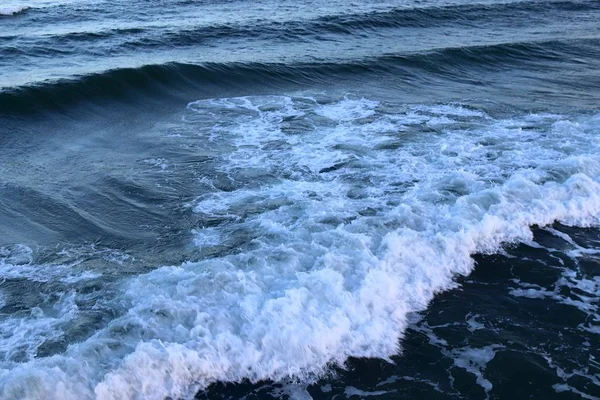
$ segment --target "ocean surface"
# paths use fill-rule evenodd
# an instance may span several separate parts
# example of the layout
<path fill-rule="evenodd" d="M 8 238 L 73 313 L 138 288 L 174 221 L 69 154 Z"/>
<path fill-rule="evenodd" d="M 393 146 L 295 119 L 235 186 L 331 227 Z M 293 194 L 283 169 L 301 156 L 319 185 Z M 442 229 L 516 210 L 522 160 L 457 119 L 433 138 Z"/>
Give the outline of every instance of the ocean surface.
<path fill-rule="evenodd" d="M 596 0 L 403 0 L 399 1 L 301 0 L 9 0 L 0 2 L 0 399 L 79 399 L 600 399 L 600 3 Z"/>

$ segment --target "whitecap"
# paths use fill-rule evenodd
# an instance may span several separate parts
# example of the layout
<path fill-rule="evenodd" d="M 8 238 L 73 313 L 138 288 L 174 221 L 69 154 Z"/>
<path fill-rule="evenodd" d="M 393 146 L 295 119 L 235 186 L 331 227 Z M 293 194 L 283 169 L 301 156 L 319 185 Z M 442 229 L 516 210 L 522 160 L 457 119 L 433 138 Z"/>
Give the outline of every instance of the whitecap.
<path fill-rule="evenodd" d="M 30 7 L 28 6 L 20 6 L 14 5 L 16 6 L 0 6 L 0 16 L 10 16 L 22 13 L 30 9 Z"/>

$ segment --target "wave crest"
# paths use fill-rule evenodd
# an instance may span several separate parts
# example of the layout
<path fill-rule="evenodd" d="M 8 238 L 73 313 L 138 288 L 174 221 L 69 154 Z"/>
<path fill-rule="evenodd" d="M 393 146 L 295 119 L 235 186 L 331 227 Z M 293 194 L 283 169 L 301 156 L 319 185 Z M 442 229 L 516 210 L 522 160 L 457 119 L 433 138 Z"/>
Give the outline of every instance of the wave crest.
<path fill-rule="evenodd" d="M 30 9 L 32 7 L 26 6 L 0 6 L 0 16 L 11 16 L 19 14 L 24 12 Z"/>

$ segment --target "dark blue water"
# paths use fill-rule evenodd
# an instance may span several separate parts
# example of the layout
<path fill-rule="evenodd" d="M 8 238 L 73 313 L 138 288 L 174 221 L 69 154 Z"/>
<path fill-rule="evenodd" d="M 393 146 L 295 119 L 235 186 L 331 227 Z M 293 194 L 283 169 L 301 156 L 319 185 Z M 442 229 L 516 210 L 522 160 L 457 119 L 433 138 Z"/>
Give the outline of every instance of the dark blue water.
<path fill-rule="evenodd" d="M 160 0 L 131 1 L 45 0 L 0 4 L 0 399 L 160 399 L 173 398 L 409 399 L 600 398 L 600 108 L 600 3 L 593 1 L 462 1 L 276 2 Z"/>

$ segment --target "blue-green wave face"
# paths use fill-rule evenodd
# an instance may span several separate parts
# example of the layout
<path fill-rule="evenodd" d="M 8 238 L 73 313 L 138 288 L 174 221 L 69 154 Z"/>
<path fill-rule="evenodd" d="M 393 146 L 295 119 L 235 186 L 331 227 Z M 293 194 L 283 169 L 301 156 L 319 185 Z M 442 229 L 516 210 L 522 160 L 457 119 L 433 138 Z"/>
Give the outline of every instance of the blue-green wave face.
<path fill-rule="evenodd" d="M 0 399 L 331 398 L 413 398 L 598 397 L 599 272 L 600 174 L 600 5 L 594 1 L 516 1 L 334 2 L 62 1 L 13 2 L 0 7 Z"/>

